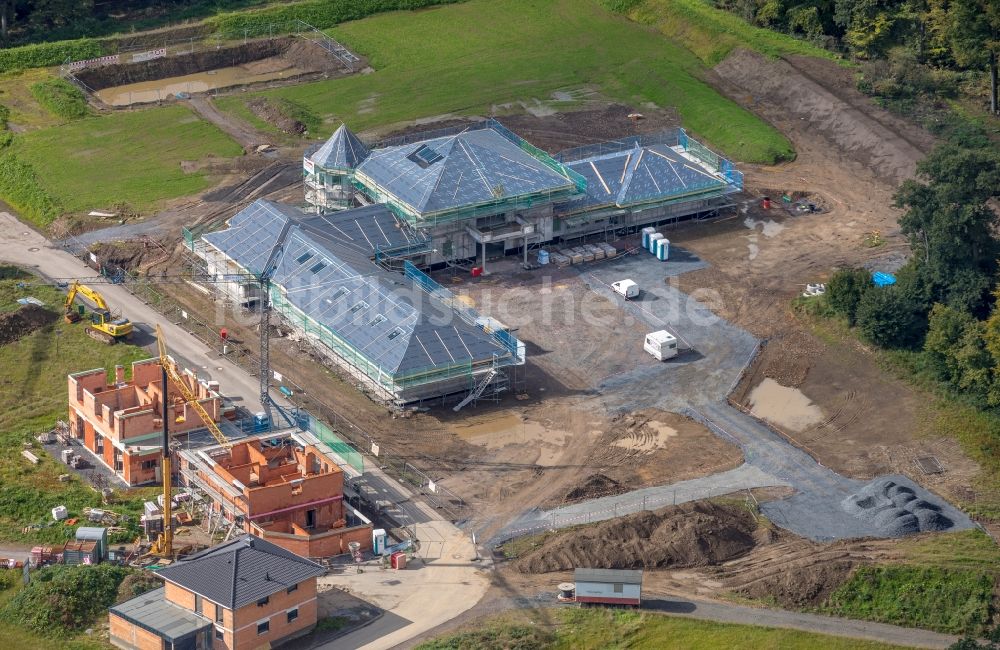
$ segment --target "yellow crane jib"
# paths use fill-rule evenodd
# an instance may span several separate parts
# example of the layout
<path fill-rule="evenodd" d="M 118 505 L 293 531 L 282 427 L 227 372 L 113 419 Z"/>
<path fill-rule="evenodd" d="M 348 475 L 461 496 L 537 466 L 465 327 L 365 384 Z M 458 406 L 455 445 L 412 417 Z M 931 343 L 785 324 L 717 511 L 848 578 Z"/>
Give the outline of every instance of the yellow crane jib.
<path fill-rule="evenodd" d="M 125 317 L 113 315 L 103 296 L 97 291 L 75 280 L 70 287 L 65 304 L 65 317 L 68 322 L 72 323 L 80 320 L 80 316 L 72 307 L 78 294 L 91 301 L 95 306 L 90 315 L 91 322 L 86 329 L 87 334 L 96 340 L 109 344 L 114 344 L 127 339 L 133 331 L 133 324 Z"/>
<path fill-rule="evenodd" d="M 209 431 L 220 445 L 229 448 L 233 445 L 224 434 L 211 416 L 200 403 L 196 394 L 192 391 L 184 380 L 176 365 L 167 353 L 165 339 L 161 327 L 157 324 L 156 332 L 159 360 L 160 365 L 165 369 L 168 377 L 182 395 L 185 403 L 193 408 Z"/>

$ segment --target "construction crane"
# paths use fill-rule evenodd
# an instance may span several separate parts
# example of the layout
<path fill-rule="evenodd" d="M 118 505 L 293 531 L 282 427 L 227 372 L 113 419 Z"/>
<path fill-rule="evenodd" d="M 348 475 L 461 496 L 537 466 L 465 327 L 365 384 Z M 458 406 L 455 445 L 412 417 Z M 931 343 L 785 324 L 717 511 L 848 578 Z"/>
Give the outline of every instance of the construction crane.
<path fill-rule="evenodd" d="M 82 317 L 73 308 L 74 301 L 78 294 L 90 300 L 96 307 L 90 314 L 91 323 L 86 328 L 87 334 L 94 339 L 110 345 L 126 340 L 131 334 L 133 330 L 133 324 L 126 318 L 112 314 L 108 305 L 103 296 L 97 291 L 79 282 L 79 280 L 74 280 L 70 287 L 65 304 L 65 318 L 67 322 L 72 323 L 79 321 Z"/>
<path fill-rule="evenodd" d="M 162 444 L 161 469 L 163 488 L 163 502 L 164 529 L 154 544 L 151 553 L 163 557 L 171 557 L 173 550 L 172 507 L 172 483 L 168 413 L 170 409 L 168 396 L 170 383 L 174 385 L 182 395 L 185 404 L 193 408 L 203 423 L 219 444 L 228 449 L 233 445 L 224 434 L 209 413 L 201 406 L 197 396 L 187 384 L 174 362 L 167 353 L 166 342 L 161 328 L 158 323 L 155 328 L 158 351 L 158 360 L 161 367 L 162 385 Z"/>

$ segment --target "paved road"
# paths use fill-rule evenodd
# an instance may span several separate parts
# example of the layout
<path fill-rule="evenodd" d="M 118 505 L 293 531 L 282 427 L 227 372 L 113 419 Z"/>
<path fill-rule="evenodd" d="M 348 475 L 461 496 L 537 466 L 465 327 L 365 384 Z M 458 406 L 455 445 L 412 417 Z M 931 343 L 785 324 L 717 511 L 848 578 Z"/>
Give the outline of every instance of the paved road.
<path fill-rule="evenodd" d="M 171 354 L 185 362 L 199 377 L 219 381 L 222 393 L 234 402 L 253 412 L 260 410 L 259 381 L 209 349 L 179 326 L 165 321 L 161 314 L 118 285 L 100 285 L 99 289 L 114 309 L 119 310 L 132 321 L 140 333 L 135 339 L 137 343 L 147 345 L 151 349 L 155 345 L 154 330 L 158 322 L 163 328 Z M 5 233 L 0 240 L 0 261 L 10 262 L 31 269 L 47 278 L 79 278 L 84 281 L 100 275 L 77 258 L 51 243 L 41 235 L 23 225 L 10 212 L 0 212 L 0 232 Z"/>
<path fill-rule="evenodd" d="M 528 512 L 506 526 L 490 540 L 490 544 L 495 544 L 506 539 L 543 530 L 555 529 L 605 520 L 645 510 L 659 509 L 666 506 L 719 496 L 751 488 L 781 486 L 787 486 L 786 482 L 752 465 L 744 464 L 737 468 L 709 476 L 662 486 L 641 489 L 619 495 L 600 498 L 548 510 L 539 510 Z"/>
<path fill-rule="evenodd" d="M 644 593 L 643 608 L 676 616 L 721 622 L 793 629 L 836 636 L 871 640 L 911 647 L 930 648 L 946 648 L 958 641 L 958 637 L 929 631 L 877 623 L 772 609 L 752 608 L 733 604 L 666 597 L 646 598 Z"/>

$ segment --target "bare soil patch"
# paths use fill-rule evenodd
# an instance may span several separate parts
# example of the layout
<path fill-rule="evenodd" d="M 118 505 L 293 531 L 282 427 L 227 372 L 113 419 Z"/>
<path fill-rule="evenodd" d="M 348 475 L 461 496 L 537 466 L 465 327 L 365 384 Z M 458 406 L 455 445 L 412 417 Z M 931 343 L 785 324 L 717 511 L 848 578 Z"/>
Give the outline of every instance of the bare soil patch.
<path fill-rule="evenodd" d="M 0 313 L 0 345 L 4 345 L 15 341 L 35 331 L 43 328 L 55 322 L 59 317 L 57 313 L 37 305 L 30 304 L 21 306 L 13 312 Z"/>
<path fill-rule="evenodd" d="M 306 125 L 284 113 L 281 108 L 269 99 L 262 97 L 255 97 L 246 102 L 247 106 L 252 113 L 261 119 L 274 126 L 285 133 L 293 135 L 302 135 L 306 130 Z"/>
<path fill-rule="evenodd" d="M 673 568 L 713 565 L 744 555 L 755 546 L 753 533 L 757 526 L 754 516 L 742 506 L 707 502 L 693 502 L 652 512 L 646 511 L 587 527 L 568 530 L 552 536 L 541 546 L 516 561 L 514 567 L 524 573 L 544 573 L 570 570 L 576 567 L 607 568 Z"/>

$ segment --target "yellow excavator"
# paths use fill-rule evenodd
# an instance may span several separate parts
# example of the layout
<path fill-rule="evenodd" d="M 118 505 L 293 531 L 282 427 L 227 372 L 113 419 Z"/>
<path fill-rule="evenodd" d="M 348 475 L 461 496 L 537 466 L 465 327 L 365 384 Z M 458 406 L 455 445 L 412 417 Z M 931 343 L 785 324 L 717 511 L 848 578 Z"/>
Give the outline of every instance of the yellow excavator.
<path fill-rule="evenodd" d="M 112 314 L 106 301 L 100 293 L 76 280 L 70 286 L 65 305 L 65 318 L 67 322 L 72 323 L 81 320 L 81 316 L 74 308 L 74 300 L 79 294 L 91 301 L 97 307 L 89 313 L 91 322 L 86 329 L 87 334 L 94 339 L 110 345 L 126 340 L 131 334 L 133 330 L 133 324 L 126 318 Z"/>
<path fill-rule="evenodd" d="M 193 408 L 208 430 L 220 445 L 230 449 L 232 444 L 209 414 L 199 402 L 197 396 L 186 383 L 175 363 L 168 355 L 165 338 L 159 324 L 156 324 L 156 334 L 159 365 L 161 366 L 163 387 L 162 396 L 162 418 L 163 422 L 162 441 L 161 471 L 163 486 L 163 501 L 164 529 L 151 548 L 150 554 L 163 558 L 171 558 L 173 554 L 172 474 L 169 441 L 168 414 L 172 412 L 168 397 L 168 384 L 173 384 L 182 395 L 184 403 Z"/>

